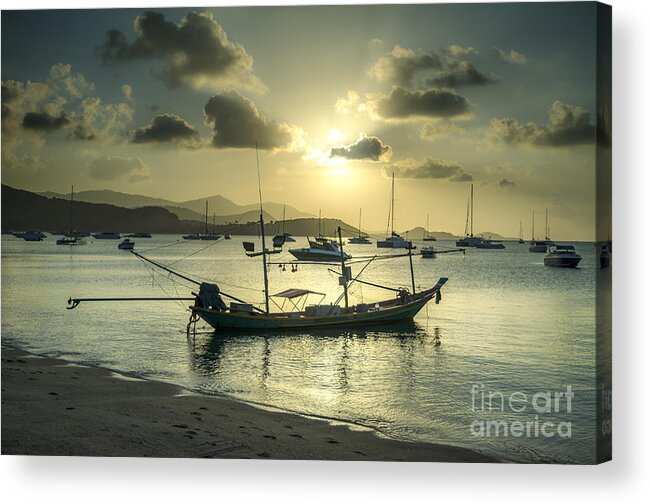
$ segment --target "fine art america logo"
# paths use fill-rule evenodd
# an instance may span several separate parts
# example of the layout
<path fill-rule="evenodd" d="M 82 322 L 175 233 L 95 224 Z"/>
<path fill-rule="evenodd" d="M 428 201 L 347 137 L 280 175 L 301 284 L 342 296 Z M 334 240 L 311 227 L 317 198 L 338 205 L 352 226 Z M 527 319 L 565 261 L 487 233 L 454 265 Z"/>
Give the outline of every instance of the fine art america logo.
<path fill-rule="evenodd" d="M 572 413 L 572 400 L 574 396 L 571 386 L 567 386 L 565 391 L 540 391 L 532 394 L 528 394 L 520 391 L 510 392 L 493 391 L 487 390 L 484 384 L 472 384 L 471 389 L 471 408 L 474 413 L 481 417 L 491 416 L 491 419 L 476 419 L 470 425 L 470 433 L 477 437 L 550 437 L 571 438 L 572 423 L 568 421 L 553 422 L 551 417 L 556 418 L 560 415 Z M 514 415 L 527 417 L 518 421 L 512 419 Z M 508 420 L 494 418 L 504 415 L 509 416 Z"/>

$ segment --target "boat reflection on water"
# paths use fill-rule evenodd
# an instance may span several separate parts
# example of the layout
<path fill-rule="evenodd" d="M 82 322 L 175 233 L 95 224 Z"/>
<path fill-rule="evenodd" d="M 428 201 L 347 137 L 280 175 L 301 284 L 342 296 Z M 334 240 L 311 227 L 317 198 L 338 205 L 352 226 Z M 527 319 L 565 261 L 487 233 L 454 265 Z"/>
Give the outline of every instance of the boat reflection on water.
<path fill-rule="evenodd" d="M 269 405 L 282 404 L 287 408 L 287 400 L 275 401 L 275 394 L 286 394 L 285 385 L 290 382 L 296 386 L 301 382 L 314 393 L 318 390 L 328 396 L 349 393 L 351 376 L 356 380 L 369 374 L 382 373 L 381 367 L 392 359 L 391 369 L 402 368 L 401 374 L 405 380 L 413 370 L 413 361 L 421 347 L 440 348 L 440 328 L 427 328 L 413 321 L 375 327 L 371 326 L 351 329 L 335 328 L 314 329 L 308 333 L 275 331 L 257 334 L 245 333 L 197 331 L 194 335 L 190 333 L 188 341 L 189 359 L 193 370 L 202 384 L 202 392 L 230 393 Z M 299 396 L 290 409 L 297 411 L 302 409 Z M 328 383 L 327 391 L 320 388 Z M 274 383 L 269 385 L 270 377 Z M 237 385 L 237 389 L 229 385 Z"/>

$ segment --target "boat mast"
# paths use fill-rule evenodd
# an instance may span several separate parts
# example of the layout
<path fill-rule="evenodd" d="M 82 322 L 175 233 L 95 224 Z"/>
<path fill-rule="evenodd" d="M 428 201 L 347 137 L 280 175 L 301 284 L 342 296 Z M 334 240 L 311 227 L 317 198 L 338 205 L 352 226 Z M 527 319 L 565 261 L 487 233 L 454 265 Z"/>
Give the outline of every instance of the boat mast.
<path fill-rule="evenodd" d="M 207 226 L 208 218 L 208 201 L 206 201 L 205 208 L 205 233 L 207 236 L 208 232 L 208 224 Z"/>
<path fill-rule="evenodd" d="M 536 209 L 532 210 L 532 242 L 536 241 L 535 240 L 535 210 Z"/>
<path fill-rule="evenodd" d="M 545 230 L 545 240 L 548 241 L 550 240 L 549 235 L 548 216 L 548 210 L 546 207 L 546 211 Z"/>
<path fill-rule="evenodd" d="M 428 211 L 426 222 L 426 227 L 423 238 L 428 237 L 429 237 L 429 213 Z"/>
<path fill-rule="evenodd" d="M 260 225 L 262 245 L 263 270 L 265 302 L 265 310 L 268 315 L 269 313 L 269 291 L 268 280 L 267 263 L 266 259 L 267 253 L 265 241 L 263 210 L 260 175 L 258 151 L 257 141 L 255 145 L 256 149 L 256 161 L 259 193 L 260 211 Z"/>
<path fill-rule="evenodd" d="M 75 186 L 71 185 L 71 190 L 70 209 L 70 232 L 72 235 L 73 229 L 73 201 L 74 187 Z"/>
<path fill-rule="evenodd" d="M 471 188 L 470 219 L 470 236 L 472 237 L 474 236 L 473 232 L 474 214 L 474 184 L 471 184 Z"/>
<path fill-rule="evenodd" d="M 394 173 L 392 173 L 392 189 L 391 210 L 390 208 L 391 216 L 391 236 L 393 236 L 394 232 L 394 207 L 395 203 L 394 182 Z"/>
<path fill-rule="evenodd" d="M 468 237 L 468 232 L 469 214 L 469 200 L 467 200 L 467 208 L 465 225 L 464 232 L 465 237 Z"/>
<path fill-rule="evenodd" d="M 342 238 L 341 227 L 339 226 L 337 230 L 338 234 L 340 251 L 341 262 L 342 280 L 344 292 L 345 307 L 347 308 L 349 306 L 348 295 L 348 276 L 346 272 L 345 258 L 343 248 L 343 243 Z"/>
<path fill-rule="evenodd" d="M 522 220 L 520 220 L 520 225 L 519 236 L 519 240 L 522 240 Z"/>
<path fill-rule="evenodd" d="M 285 233 L 285 228 L 286 210 L 286 205 L 284 205 L 283 208 L 283 214 L 282 229 L 282 233 L 280 234 L 284 235 Z"/>
<path fill-rule="evenodd" d="M 361 219 L 362 209 L 360 206 L 359 215 L 358 233 L 358 236 L 361 240 Z"/>
<path fill-rule="evenodd" d="M 319 209 L 318 229 L 318 237 L 321 237 L 321 209 Z"/>

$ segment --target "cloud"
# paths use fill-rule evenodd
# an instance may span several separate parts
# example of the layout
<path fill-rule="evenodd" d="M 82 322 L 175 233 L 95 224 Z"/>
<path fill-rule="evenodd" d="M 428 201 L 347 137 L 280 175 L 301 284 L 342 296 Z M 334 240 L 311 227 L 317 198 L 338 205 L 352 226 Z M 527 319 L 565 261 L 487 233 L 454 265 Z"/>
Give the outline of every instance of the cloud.
<path fill-rule="evenodd" d="M 138 182 L 146 180 L 150 178 L 150 172 L 149 167 L 138 158 L 130 158 L 101 156 L 90 163 L 90 176 L 96 180 L 109 181 L 120 179 L 128 178 L 129 182 Z"/>
<path fill-rule="evenodd" d="M 349 90 L 345 97 L 338 97 L 335 104 L 335 111 L 340 114 L 345 115 L 351 114 L 356 112 L 359 113 L 364 113 L 366 110 L 366 104 L 361 102 L 360 96 L 357 92 L 353 90 Z"/>
<path fill-rule="evenodd" d="M 471 56 L 475 56 L 479 55 L 478 51 L 471 47 L 464 47 L 457 45 L 451 45 L 446 48 L 445 52 L 454 58 L 465 58 Z"/>
<path fill-rule="evenodd" d="M 157 115 L 152 119 L 149 125 L 136 129 L 133 134 L 131 140 L 132 143 L 150 143 L 173 142 L 187 142 L 196 141 L 199 136 L 197 130 L 182 118 L 176 115 L 167 113 Z"/>
<path fill-rule="evenodd" d="M 72 73 L 72 68 L 70 64 L 57 63 L 51 67 L 49 73 L 49 82 L 56 91 L 65 93 L 74 98 L 79 99 L 83 96 L 93 91 L 95 88 L 94 84 L 90 82 L 80 73 Z"/>
<path fill-rule="evenodd" d="M 497 47 L 492 48 L 499 59 L 499 60 L 505 63 L 523 65 L 527 63 L 527 58 L 522 54 L 518 52 L 513 49 L 511 51 L 507 52 Z"/>
<path fill-rule="evenodd" d="M 465 129 L 450 122 L 444 122 L 436 124 L 429 123 L 422 126 L 420 130 L 420 136 L 422 140 L 434 141 L 438 138 L 443 137 L 447 137 L 453 134 L 461 134 L 465 132 Z"/>
<path fill-rule="evenodd" d="M 559 101 L 555 101 L 548 113 L 549 117 L 547 124 L 543 125 L 532 122 L 522 124 L 513 118 L 492 119 L 489 134 L 496 141 L 508 144 L 521 144 L 539 147 L 566 147 L 591 144 L 595 143 L 596 133 L 595 124 L 591 121 L 588 113 L 580 107 L 564 104 Z"/>
<path fill-rule="evenodd" d="M 429 70 L 441 68 L 442 64 L 441 56 L 435 52 L 425 53 L 415 51 L 396 45 L 390 52 L 383 56 L 373 65 L 369 71 L 370 75 L 381 82 L 387 82 L 405 87 L 410 87 L 413 83 L 414 79 L 419 72 Z"/>
<path fill-rule="evenodd" d="M 394 173 L 396 177 L 400 178 L 417 179 L 445 179 L 454 182 L 461 182 L 473 180 L 472 176 L 464 171 L 460 165 L 456 162 L 447 160 L 428 158 L 420 161 L 409 159 L 397 162 L 391 165 L 384 170 L 385 174 Z"/>
<path fill-rule="evenodd" d="M 514 187 L 516 184 L 508 179 L 506 178 L 501 178 L 497 183 L 498 187 L 503 188 L 507 188 Z"/>
<path fill-rule="evenodd" d="M 132 86 L 128 84 L 121 85 L 121 89 L 123 94 L 127 100 L 131 101 L 133 100 L 132 93 Z"/>
<path fill-rule="evenodd" d="M 382 143 L 380 139 L 374 136 L 367 136 L 362 133 L 354 143 L 344 146 L 332 147 L 330 150 L 330 157 L 338 157 L 351 160 L 362 160 L 383 161 L 389 159 L 392 153 L 391 147 Z"/>
<path fill-rule="evenodd" d="M 67 114 L 63 112 L 57 116 L 51 115 L 46 112 L 29 112 L 24 115 L 22 123 L 22 127 L 26 129 L 48 132 L 52 132 L 61 129 L 70 124 L 71 120 Z"/>
<path fill-rule="evenodd" d="M 496 83 L 497 79 L 491 74 L 485 74 L 481 72 L 469 61 L 461 61 L 453 64 L 448 68 L 438 73 L 435 78 L 427 80 L 427 84 L 432 86 L 451 87 L 469 86 L 473 85 L 478 86 Z"/>
<path fill-rule="evenodd" d="M 217 148 L 254 148 L 257 142 L 259 149 L 274 150 L 296 150 L 302 142 L 303 131 L 298 126 L 266 119 L 258 110 L 254 102 L 232 90 L 212 96 L 204 107 L 206 122 L 214 131 L 211 144 Z"/>
<path fill-rule="evenodd" d="M 229 40 L 224 30 L 209 12 L 198 13 L 192 12 L 187 13 L 178 24 L 165 20 L 164 14 L 148 11 L 136 17 L 134 25 L 137 37 L 132 43 L 128 42 L 125 36 L 120 30 L 107 30 L 104 45 L 98 49 L 105 64 L 129 61 L 154 59 L 163 61 L 164 65 L 158 75 L 169 87 L 186 86 L 197 88 L 206 87 L 217 90 L 225 85 L 239 86 L 260 91 L 264 91 L 264 86 L 252 71 L 253 59 L 241 45 Z"/>
<path fill-rule="evenodd" d="M 368 103 L 374 118 L 384 120 L 403 121 L 433 118 L 450 118 L 466 115 L 469 110 L 469 103 L 467 99 L 450 90 L 432 89 L 420 91 L 409 91 L 399 87 L 394 87 L 390 94 L 377 96 Z"/>

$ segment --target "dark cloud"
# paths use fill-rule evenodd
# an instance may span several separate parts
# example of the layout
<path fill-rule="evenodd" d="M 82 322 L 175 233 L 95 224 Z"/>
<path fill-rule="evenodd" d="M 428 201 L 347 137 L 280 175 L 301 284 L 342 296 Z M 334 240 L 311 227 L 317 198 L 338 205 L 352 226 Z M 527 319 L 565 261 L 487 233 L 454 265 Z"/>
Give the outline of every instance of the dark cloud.
<path fill-rule="evenodd" d="M 497 185 L 501 188 L 505 188 L 514 187 L 516 184 L 508 179 L 506 178 L 501 178 L 497 183 Z"/>
<path fill-rule="evenodd" d="M 547 124 L 543 125 L 532 122 L 522 124 L 513 118 L 492 119 L 490 132 L 493 138 L 503 143 L 512 144 L 526 144 L 539 147 L 565 147 L 591 144 L 595 143 L 596 133 L 595 124 L 591 121 L 588 113 L 581 107 L 564 104 L 556 100 L 549 111 L 549 119 Z"/>
<path fill-rule="evenodd" d="M 173 142 L 184 142 L 196 140 L 199 135 L 195 128 L 190 125 L 182 118 L 176 115 L 167 113 L 155 116 L 152 120 L 149 125 L 136 129 L 132 136 L 131 142 L 136 143 Z"/>
<path fill-rule="evenodd" d="M 257 142 L 259 149 L 276 150 L 291 150 L 296 147 L 295 142 L 300 139 L 301 131 L 297 126 L 270 120 L 261 115 L 252 101 L 233 90 L 211 96 L 204 108 L 206 123 L 214 130 L 212 145 L 217 148 L 254 148 Z"/>
<path fill-rule="evenodd" d="M 82 124 L 77 124 L 74 128 L 71 134 L 70 133 L 70 138 L 80 141 L 92 141 L 97 139 L 97 135 L 93 130 L 86 125 Z"/>
<path fill-rule="evenodd" d="M 390 120 L 406 120 L 422 118 L 449 118 L 466 114 L 469 110 L 469 103 L 467 99 L 449 90 L 432 89 L 421 91 L 408 91 L 402 88 L 396 87 L 387 95 L 383 95 L 371 102 L 372 109 L 379 118 Z"/>
<path fill-rule="evenodd" d="M 105 181 L 128 178 L 129 182 L 138 182 L 146 180 L 150 178 L 149 171 L 149 167 L 138 158 L 111 157 L 103 156 L 93 160 L 90 164 L 90 174 L 92 178 Z"/>
<path fill-rule="evenodd" d="M 455 162 L 446 160 L 427 158 L 421 161 L 409 160 L 401 161 L 394 164 L 385 170 L 385 173 L 393 172 L 397 178 L 422 179 L 445 179 L 455 182 L 461 182 L 473 180 L 472 176 L 464 171 L 460 165 Z"/>
<path fill-rule="evenodd" d="M 65 127 L 70 124 L 71 120 L 69 116 L 64 112 L 62 112 L 58 115 L 52 115 L 46 112 L 29 112 L 24 115 L 22 123 L 22 127 L 26 129 L 47 132 L 55 131 Z"/>
<path fill-rule="evenodd" d="M 493 75 L 480 72 L 471 62 L 465 61 L 455 63 L 445 70 L 439 72 L 436 77 L 427 81 L 427 84 L 433 86 L 451 87 L 470 86 L 478 86 L 496 83 L 497 79 Z"/>
<path fill-rule="evenodd" d="M 391 157 L 391 147 L 382 143 L 380 139 L 374 136 L 360 135 L 357 141 L 346 146 L 332 147 L 330 151 L 330 157 L 339 157 L 351 160 L 359 160 L 366 159 L 376 161 L 385 160 Z"/>
<path fill-rule="evenodd" d="M 404 48 L 397 45 L 390 52 L 380 58 L 369 71 L 378 81 L 387 82 L 398 85 L 408 87 L 412 85 L 414 79 L 419 72 L 429 70 L 441 68 L 442 64 L 442 58 L 437 52 L 423 53 L 417 53 L 413 50 Z"/>
<path fill-rule="evenodd" d="M 99 49 L 102 59 L 106 63 L 148 59 L 158 59 L 164 62 L 163 71 L 158 75 L 170 86 L 187 85 L 193 87 L 209 86 L 214 88 L 224 84 L 238 84 L 249 88 L 262 89 L 262 85 L 252 72 L 253 59 L 242 46 L 229 40 L 224 30 L 213 18 L 212 14 L 207 12 L 200 13 L 192 12 L 186 14 L 178 24 L 165 20 L 164 14 L 148 11 L 136 17 L 134 26 L 137 36 L 131 44 L 120 30 L 107 30 L 104 44 Z"/>

